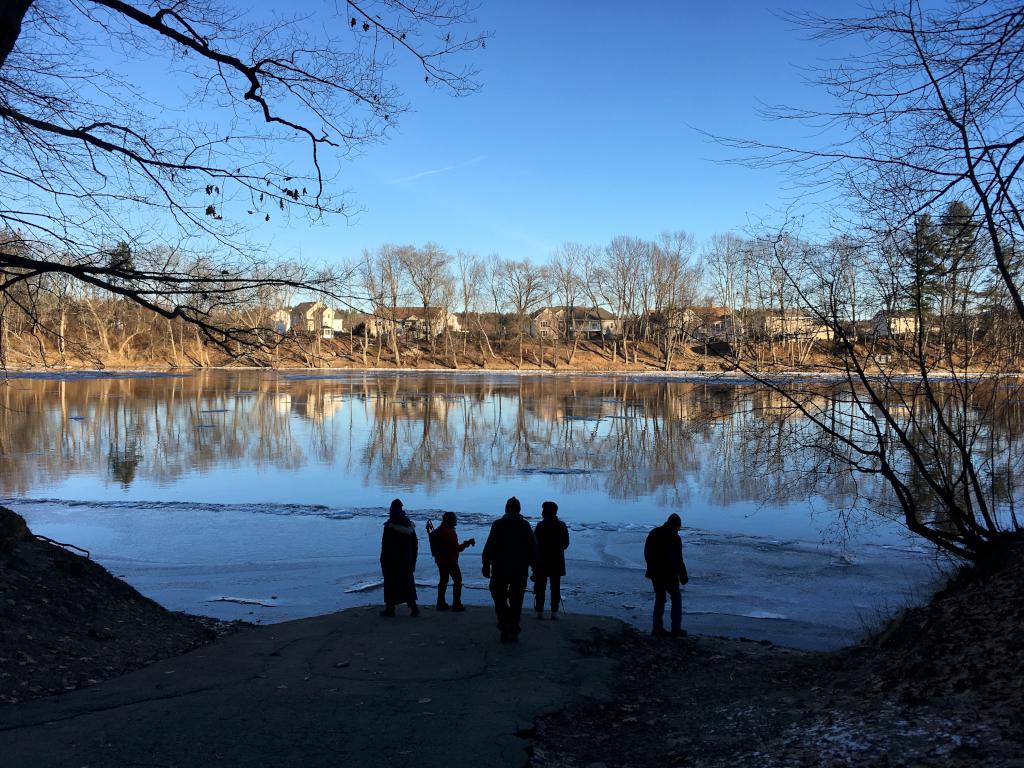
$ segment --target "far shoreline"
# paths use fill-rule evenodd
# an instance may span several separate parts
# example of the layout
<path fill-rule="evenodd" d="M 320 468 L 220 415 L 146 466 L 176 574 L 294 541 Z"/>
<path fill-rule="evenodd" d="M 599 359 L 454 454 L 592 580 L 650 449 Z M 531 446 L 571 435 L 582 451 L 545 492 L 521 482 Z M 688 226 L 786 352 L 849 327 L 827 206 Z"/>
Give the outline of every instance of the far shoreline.
<path fill-rule="evenodd" d="M 647 379 L 761 384 L 782 379 L 826 382 L 845 382 L 848 377 L 846 373 L 824 370 L 780 369 L 748 373 L 734 369 L 713 371 L 693 369 L 660 370 L 651 368 L 619 369 L 562 368 L 558 369 L 498 368 L 389 367 L 210 366 L 187 368 L 147 367 L 116 367 L 90 368 L 70 367 L 31 368 L 6 367 L 1 378 L 38 378 L 80 375 L 98 378 L 132 375 L 185 377 L 208 372 L 226 373 L 230 372 L 321 375 L 356 374 L 424 374 L 440 376 L 465 377 L 501 376 L 559 378 L 584 377 L 592 378 L 635 377 Z M 935 380 L 1022 379 L 1024 373 L 990 373 L 982 371 L 958 372 L 955 376 L 944 371 L 931 374 L 928 378 Z M 874 380 L 885 378 L 894 381 L 920 381 L 923 376 L 915 370 L 883 373 L 868 373 L 867 378 Z"/>

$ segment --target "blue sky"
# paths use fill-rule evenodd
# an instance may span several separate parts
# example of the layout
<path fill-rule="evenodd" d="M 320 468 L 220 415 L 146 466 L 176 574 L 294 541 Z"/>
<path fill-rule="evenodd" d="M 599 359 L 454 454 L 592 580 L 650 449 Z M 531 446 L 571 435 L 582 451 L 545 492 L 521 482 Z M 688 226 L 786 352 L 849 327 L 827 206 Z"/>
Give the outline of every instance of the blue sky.
<path fill-rule="evenodd" d="M 758 2 L 655 2 L 636 8 L 605 2 L 492 2 L 479 9 L 480 24 L 494 35 L 477 59 L 482 70 L 482 91 L 467 98 L 451 99 L 415 83 L 404 89 L 414 108 L 390 139 L 347 164 L 340 183 L 353 191 L 352 201 L 363 210 L 348 226 L 339 221 L 313 229 L 298 221 L 275 238 L 276 247 L 317 259 L 349 256 L 384 242 L 421 243 L 431 240 L 447 248 L 543 261 L 564 240 L 601 244 L 620 233 L 652 238 L 665 229 L 687 229 L 701 238 L 742 227 L 785 206 L 793 194 L 778 174 L 716 163 L 730 153 L 705 139 L 690 126 L 716 133 L 795 141 L 807 138 L 796 126 L 767 123 L 757 115 L 759 102 L 812 105 L 824 95 L 807 85 L 806 67 L 823 61 L 833 53 L 802 35 Z"/>
<path fill-rule="evenodd" d="M 806 69 L 836 54 L 809 40 L 772 11 L 811 7 L 811 0 L 770 5 L 743 0 L 722 3 L 650 2 L 635 8 L 612 2 L 490 1 L 478 9 L 479 26 L 494 33 L 485 50 L 474 55 L 481 72 L 482 91 L 466 98 L 451 98 L 424 85 L 420 71 L 404 71 L 398 82 L 413 109 L 386 141 L 343 163 L 336 186 L 351 191 L 349 202 L 361 211 L 347 223 L 338 217 L 316 226 L 297 216 L 285 227 L 276 221 L 253 232 L 276 254 L 327 262 L 349 258 L 383 243 L 439 243 L 443 248 L 543 261 L 565 240 L 602 245 L 619 233 L 651 238 L 666 230 L 688 229 L 701 241 L 718 232 L 737 231 L 786 207 L 793 195 L 780 174 L 720 163 L 730 152 L 704 138 L 697 130 L 789 143 L 822 142 L 796 125 L 766 122 L 757 114 L 760 103 L 818 106 L 825 95 L 807 84 Z M 830 1 L 828 13 L 857 12 L 856 4 Z"/>

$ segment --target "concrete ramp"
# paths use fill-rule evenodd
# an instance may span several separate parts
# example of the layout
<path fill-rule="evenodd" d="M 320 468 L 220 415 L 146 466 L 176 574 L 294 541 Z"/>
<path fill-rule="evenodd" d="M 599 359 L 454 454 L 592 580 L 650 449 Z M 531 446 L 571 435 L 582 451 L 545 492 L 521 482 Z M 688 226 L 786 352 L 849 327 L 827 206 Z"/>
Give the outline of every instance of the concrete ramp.
<path fill-rule="evenodd" d="M 588 640 L 596 632 L 619 633 L 624 626 L 615 620 L 581 615 L 540 621 L 525 613 L 520 643 L 500 645 L 492 610 L 473 606 L 465 614 L 437 613 L 426 606 L 415 620 L 400 606 L 396 618 L 378 618 L 377 608 L 358 608 L 339 613 L 247 630 L 186 654 L 74 693 L 0 708 L 0 740 L 5 768 L 140 766 L 261 766 L 313 768 L 317 766 L 523 766 L 527 759 L 527 741 L 517 733 L 530 729 L 536 716 L 556 711 L 578 697 L 607 697 L 615 662 L 585 653 Z"/>

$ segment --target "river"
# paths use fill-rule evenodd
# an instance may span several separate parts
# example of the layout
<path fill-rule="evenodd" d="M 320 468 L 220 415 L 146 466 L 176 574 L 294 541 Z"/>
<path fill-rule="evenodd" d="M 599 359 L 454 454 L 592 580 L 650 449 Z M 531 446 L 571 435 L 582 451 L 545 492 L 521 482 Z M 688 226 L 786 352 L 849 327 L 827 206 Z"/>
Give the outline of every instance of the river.
<path fill-rule="evenodd" d="M 88 549 L 97 561 L 170 609 L 263 622 L 281 621 L 381 601 L 378 565 L 380 525 L 392 498 L 400 497 L 419 527 L 449 509 L 460 515 L 459 533 L 483 543 L 489 521 L 501 513 L 506 498 L 516 494 L 530 520 L 539 519 L 541 501 L 554 499 L 571 531 L 564 610 L 615 616 L 647 629 L 650 597 L 642 563 L 643 538 L 672 511 L 680 513 L 691 583 L 684 592 L 687 628 L 823 650 L 851 643 L 895 609 L 924 597 L 944 565 L 928 547 L 906 534 L 876 483 L 839 471 L 817 454 L 809 425 L 772 390 L 729 379 L 625 375 L 464 373 L 280 372 L 237 370 L 186 374 L 116 373 L 10 374 L 0 392 L 0 502 L 24 515 L 35 532 Z M 476 547 L 463 553 L 468 602 L 485 607 L 488 598 Z M 430 604 L 436 573 L 421 532 L 421 603 Z"/>

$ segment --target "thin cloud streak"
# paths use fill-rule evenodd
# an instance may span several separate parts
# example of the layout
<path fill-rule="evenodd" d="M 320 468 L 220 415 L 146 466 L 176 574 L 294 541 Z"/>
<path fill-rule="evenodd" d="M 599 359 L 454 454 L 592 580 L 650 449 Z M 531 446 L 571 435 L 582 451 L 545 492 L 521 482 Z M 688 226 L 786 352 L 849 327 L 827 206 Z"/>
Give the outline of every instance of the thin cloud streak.
<path fill-rule="evenodd" d="M 405 177 L 393 180 L 389 184 L 401 184 L 406 183 L 426 177 L 462 168 L 480 162 L 485 159 L 486 155 L 481 155 L 465 161 L 435 169 L 427 170 Z"/>

